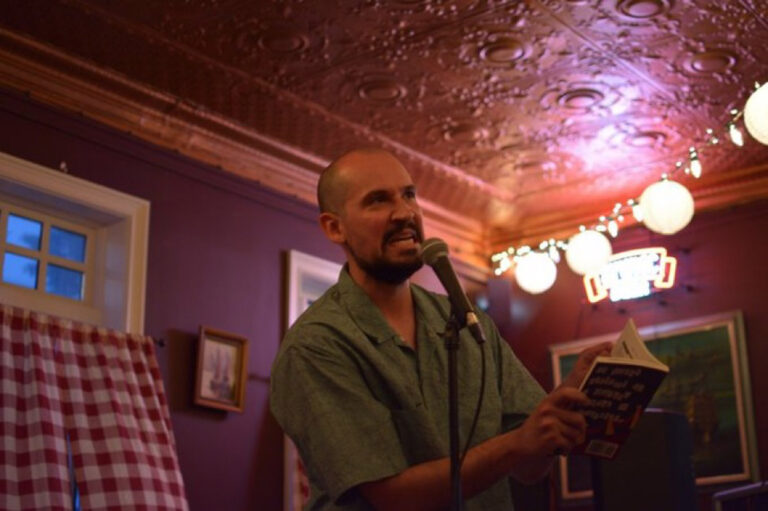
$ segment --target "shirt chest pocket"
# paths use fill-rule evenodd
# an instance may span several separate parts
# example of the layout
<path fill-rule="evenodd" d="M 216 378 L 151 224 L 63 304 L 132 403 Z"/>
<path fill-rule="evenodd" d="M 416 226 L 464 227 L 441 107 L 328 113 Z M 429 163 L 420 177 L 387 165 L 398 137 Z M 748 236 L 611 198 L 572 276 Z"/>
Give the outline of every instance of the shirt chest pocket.
<path fill-rule="evenodd" d="M 410 464 L 414 464 L 440 458 L 448 455 L 447 446 L 441 437 L 441 433 L 437 430 L 431 417 L 422 403 L 411 408 L 390 410 L 393 426 L 397 432 L 403 452 Z"/>
<path fill-rule="evenodd" d="M 415 410 L 423 405 L 423 397 L 415 359 L 411 354 L 404 353 L 397 347 L 388 342 L 386 346 L 379 346 L 380 351 L 376 357 L 372 357 L 359 361 L 361 374 L 371 395 L 385 407 L 390 410 Z"/>

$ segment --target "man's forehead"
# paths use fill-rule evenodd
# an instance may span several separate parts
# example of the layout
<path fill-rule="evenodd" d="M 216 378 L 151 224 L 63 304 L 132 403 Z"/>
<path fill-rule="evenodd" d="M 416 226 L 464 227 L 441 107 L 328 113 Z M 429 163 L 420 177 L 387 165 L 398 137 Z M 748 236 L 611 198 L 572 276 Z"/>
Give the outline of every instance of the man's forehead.
<path fill-rule="evenodd" d="M 409 175 L 400 175 L 373 173 L 364 176 L 362 173 L 355 176 L 359 179 L 354 179 L 349 182 L 347 186 L 348 197 L 363 196 L 378 193 L 399 193 L 405 190 L 415 188 L 415 187 Z"/>
<path fill-rule="evenodd" d="M 365 193 L 376 190 L 384 190 L 401 189 L 414 186 L 411 176 L 397 159 L 385 153 L 374 155 L 370 157 L 361 156 L 357 161 L 351 160 L 344 166 L 340 176 L 346 184 L 349 192 L 354 194 Z"/>

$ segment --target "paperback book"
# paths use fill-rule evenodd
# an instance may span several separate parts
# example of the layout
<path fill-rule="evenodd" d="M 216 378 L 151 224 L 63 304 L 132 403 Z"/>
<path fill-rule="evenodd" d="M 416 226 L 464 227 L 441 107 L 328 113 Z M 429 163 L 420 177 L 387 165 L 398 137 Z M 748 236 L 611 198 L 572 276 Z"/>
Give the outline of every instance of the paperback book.
<path fill-rule="evenodd" d="M 583 454 L 610 459 L 615 457 L 669 371 L 668 367 L 655 357 L 647 348 L 638 333 L 633 320 L 629 319 L 614 346 L 610 355 L 597 357 L 581 385 L 581 390 L 591 399 L 591 404 L 582 410 L 587 420 L 586 441 L 573 450 L 571 454 Z"/>

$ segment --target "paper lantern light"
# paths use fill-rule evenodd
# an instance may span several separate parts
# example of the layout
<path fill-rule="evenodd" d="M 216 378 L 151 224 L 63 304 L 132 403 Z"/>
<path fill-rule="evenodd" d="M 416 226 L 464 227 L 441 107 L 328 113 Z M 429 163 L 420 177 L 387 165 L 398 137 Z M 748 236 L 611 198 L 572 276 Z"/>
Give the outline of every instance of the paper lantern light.
<path fill-rule="evenodd" d="M 544 292 L 552 286 L 555 280 L 557 273 L 556 265 L 547 254 L 540 252 L 530 252 L 525 255 L 521 256 L 516 259 L 515 278 L 520 288 L 532 294 L 538 294 Z"/>
<path fill-rule="evenodd" d="M 744 110 L 744 123 L 749 134 L 759 142 L 768 146 L 768 81 L 755 91 L 749 98 L 746 103 Z"/>
<path fill-rule="evenodd" d="M 568 265 L 576 274 L 583 275 L 597 271 L 607 262 L 612 253 L 612 248 L 609 240 L 601 233 L 594 230 L 585 230 L 571 237 L 568 243 L 568 247 L 565 254 Z"/>
<path fill-rule="evenodd" d="M 665 179 L 649 185 L 642 194 L 639 201 L 642 209 L 644 221 L 647 228 L 655 232 L 668 235 L 676 233 L 689 223 L 694 213 L 694 202 L 691 194 L 686 187 L 675 181 Z"/>

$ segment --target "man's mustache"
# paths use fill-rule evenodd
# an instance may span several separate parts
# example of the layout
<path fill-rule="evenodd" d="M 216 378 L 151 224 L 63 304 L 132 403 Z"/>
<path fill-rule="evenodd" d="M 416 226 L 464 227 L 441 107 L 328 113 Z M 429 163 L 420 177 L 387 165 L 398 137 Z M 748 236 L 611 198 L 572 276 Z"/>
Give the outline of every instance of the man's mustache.
<path fill-rule="evenodd" d="M 413 221 L 405 221 L 396 227 L 394 227 L 386 232 L 383 239 L 384 243 L 386 243 L 393 237 L 401 233 L 407 229 L 412 230 L 415 234 L 416 239 L 419 243 L 423 242 L 423 234 L 421 230 L 417 224 Z"/>

